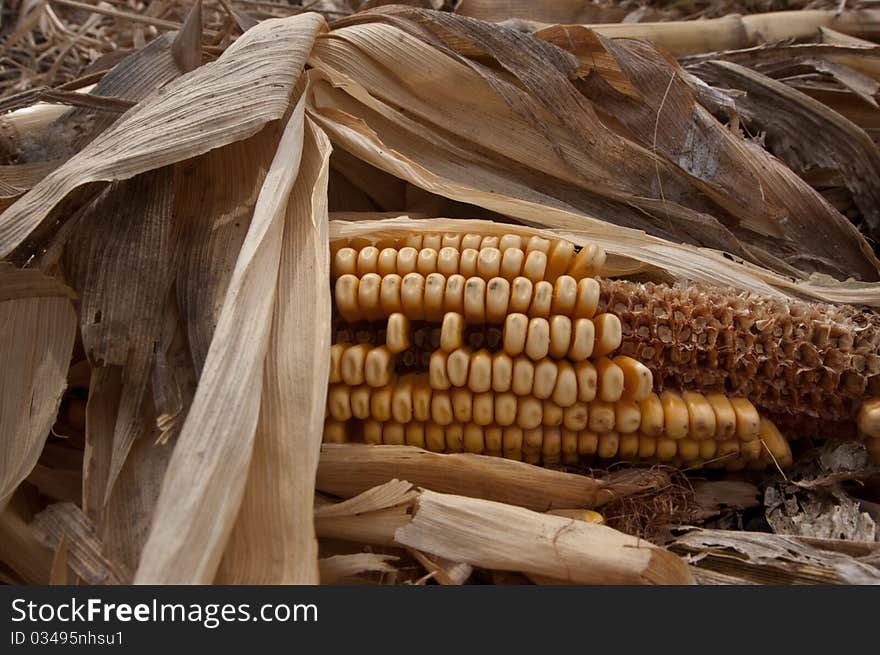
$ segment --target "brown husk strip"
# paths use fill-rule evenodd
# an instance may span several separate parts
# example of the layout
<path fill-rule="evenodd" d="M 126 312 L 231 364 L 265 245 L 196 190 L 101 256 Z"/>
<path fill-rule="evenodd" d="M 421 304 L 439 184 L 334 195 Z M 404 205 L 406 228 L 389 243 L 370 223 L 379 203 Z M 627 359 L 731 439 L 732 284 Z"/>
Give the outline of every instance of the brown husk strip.
<path fill-rule="evenodd" d="M 36 516 L 31 526 L 38 539 L 45 545 L 53 549 L 57 548 L 62 539 L 67 542 L 70 568 L 88 584 L 130 584 L 131 574 L 126 568 L 103 554 L 103 547 L 94 525 L 74 503 L 56 503 L 50 505 Z"/>
<path fill-rule="evenodd" d="M 678 74 L 674 63 L 665 63 L 666 82 L 651 90 L 652 101 L 633 115 L 634 135 L 612 130 L 595 112 L 602 107 L 579 93 L 569 80 L 579 73 L 575 56 L 522 34 L 447 14 L 399 8 L 363 14 L 345 20 L 347 25 L 318 40 L 310 61 L 322 74 L 313 73 L 312 107 L 333 141 L 353 154 L 432 192 L 481 205 L 532 222 L 536 218 L 500 205 L 505 196 L 540 204 L 549 216 L 554 209 L 582 215 L 563 226 L 542 221 L 552 227 L 585 228 L 591 216 L 670 238 L 729 251 L 789 275 L 815 270 L 876 280 L 878 262 L 859 233 L 807 185 L 760 150 L 734 139 L 691 99 L 686 84 L 680 84 L 672 98 L 684 104 L 684 114 L 673 104 L 663 122 L 683 114 L 682 131 L 686 136 L 705 123 L 700 152 L 725 145 L 730 156 L 716 163 L 725 173 L 707 173 L 688 163 L 692 154 L 663 151 L 657 144 L 657 112 L 669 98 L 665 88 Z M 490 196 L 480 199 L 437 186 L 437 181 L 457 183 Z M 435 180 L 423 179 L 419 171 L 404 171 L 394 160 L 403 158 L 430 171 Z M 748 192 L 717 186 L 725 175 L 733 175 Z M 803 242 L 803 232 L 821 227 L 829 238 Z M 481 63 L 489 57 L 520 84 Z M 444 72 L 445 84 L 437 85 L 425 69 Z M 639 59 L 630 52 L 629 78 L 635 78 Z M 788 238 L 777 244 L 767 237 L 782 233 Z M 642 65 L 656 66 L 651 57 L 641 56 Z M 337 88 L 330 88 L 319 80 L 324 74 Z M 370 147 L 366 141 L 378 139 L 383 144 Z"/>
<path fill-rule="evenodd" d="M 248 230 L 257 198 L 255 190 L 262 186 L 283 126 L 272 122 L 256 135 L 178 164 L 175 177 L 175 215 L 180 217 L 182 255 L 178 267 L 176 285 L 177 301 L 196 373 L 201 374 L 238 255 Z M 223 178 L 234 180 L 234 184 L 216 184 L 215 180 Z"/>
<path fill-rule="evenodd" d="M 735 216 L 735 221 L 720 219 L 748 254 L 747 258 L 779 271 L 785 271 L 782 261 L 798 270 L 836 271 L 836 276 L 842 279 L 855 272 L 848 264 L 838 264 L 840 248 L 851 248 L 875 268 L 876 260 L 868 245 L 853 225 L 804 182 L 762 148 L 755 147 L 736 133 L 722 126 L 697 102 L 686 73 L 669 57 L 648 44 L 630 40 L 609 40 L 579 28 L 569 28 L 567 48 L 579 55 L 583 66 L 591 67 L 597 50 L 603 50 L 612 56 L 620 71 L 635 87 L 640 101 L 609 88 L 603 70 L 598 75 L 582 71 L 577 85 L 598 108 L 624 125 L 643 146 L 654 148 L 698 180 L 702 188 Z M 737 198 L 744 212 L 730 204 L 729 198 Z M 725 250 L 738 254 L 736 241 Z M 823 243 L 828 245 L 804 248 L 805 243 Z"/>
<path fill-rule="evenodd" d="M 393 573 L 397 570 L 391 563 L 399 558 L 392 555 L 383 555 L 371 553 L 355 553 L 357 554 L 336 555 L 318 560 L 321 584 L 340 584 L 363 573 Z"/>
<path fill-rule="evenodd" d="M 95 525 L 104 553 L 131 571 L 136 569 L 151 523 L 162 480 L 173 449 L 173 443 L 157 443 L 161 432 L 156 420 L 152 403 L 148 402 L 143 418 L 143 432 L 133 445 L 106 502 L 104 498 L 112 450 L 113 427 L 117 416 L 121 390 L 120 371 L 117 367 L 106 367 L 94 370 L 87 409 L 86 451 L 84 461 L 83 507 L 86 514 Z"/>
<path fill-rule="evenodd" d="M 344 539 L 352 542 L 383 546 L 395 546 L 394 531 L 409 521 L 410 517 L 409 510 L 418 494 L 409 482 L 395 479 L 368 489 L 357 495 L 338 503 L 330 502 L 316 503 L 314 511 L 315 531 L 320 538 Z"/>
<path fill-rule="evenodd" d="M 880 573 L 870 560 L 872 553 L 876 559 L 876 544 L 866 544 L 870 549 L 867 555 L 862 557 L 813 545 L 809 540 L 794 536 L 742 531 L 693 529 L 678 537 L 670 546 L 674 551 L 685 555 L 698 566 L 714 572 L 760 584 L 880 584 Z"/>
<path fill-rule="evenodd" d="M 501 458 L 468 454 L 439 454 L 408 446 L 373 446 L 358 444 L 323 444 L 316 485 L 321 492 L 349 498 L 395 478 L 405 479 L 416 485 L 441 492 L 488 499 L 541 511 L 553 508 L 598 507 L 627 490 L 607 485 L 590 477 L 560 472 Z"/>
<path fill-rule="evenodd" d="M 80 325 L 84 349 L 92 367 L 116 366 L 121 368 L 121 394 L 113 437 L 113 452 L 106 475 L 105 502 L 134 442 L 144 431 L 144 406 L 150 387 L 151 374 L 163 327 L 166 299 L 172 284 L 177 253 L 176 234 L 172 211 L 173 167 L 163 167 L 122 181 L 111 183 L 83 215 L 67 249 L 67 269 L 74 286 L 81 296 L 79 307 Z"/>
<path fill-rule="evenodd" d="M 880 152 L 865 132 L 819 102 L 782 83 L 733 62 L 718 60 L 699 65 L 696 70 L 705 80 L 717 86 L 740 89 L 747 92 L 736 99 L 737 109 L 752 128 L 767 131 L 767 147 L 794 171 L 802 175 L 813 169 L 827 169 L 839 171 L 844 185 L 849 189 L 865 220 L 865 232 L 876 241 L 880 235 Z M 804 239 L 823 239 L 822 231 L 804 235 Z"/>
<path fill-rule="evenodd" d="M 45 162 L 38 162 L 27 164 L 20 164 L 0 165 L 0 211 L 4 210 L 47 174 L 63 162 L 57 160 Z"/>

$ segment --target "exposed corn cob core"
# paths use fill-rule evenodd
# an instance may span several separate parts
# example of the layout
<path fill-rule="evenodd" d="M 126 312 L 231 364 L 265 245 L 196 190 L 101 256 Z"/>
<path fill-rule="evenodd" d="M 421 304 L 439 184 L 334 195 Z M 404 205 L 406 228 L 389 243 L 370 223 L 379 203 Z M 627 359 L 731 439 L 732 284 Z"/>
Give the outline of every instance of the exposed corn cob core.
<path fill-rule="evenodd" d="M 640 360 L 652 370 L 656 389 L 696 389 L 745 397 L 793 436 L 812 434 L 820 436 L 854 436 L 857 427 L 864 437 L 880 438 L 880 402 L 864 400 L 880 395 L 880 315 L 851 308 L 770 298 L 691 285 L 686 288 L 661 284 L 602 279 L 598 310 L 615 314 L 622 324 L 623 340 L 620 351 Z"/>
<path fill-rule="evenodd" d="M 770 461 L 783 468 L 792 462 L 787 440 L 747 399 L 718 393 L 703 395 L 698 384 L 681 385 L 682 393 L 666 384 L 655 394 L 654 374 L 632 347 L 633 323 L 622 325 L 615 302 L 618 289 L 593 277 L 604 261 L 604 252 L 593 245 L 578 250 L 568 241 L 504 236 L 417 234 L 407 238 L 376 243 L 365 240 L 332 244 L 332 277 L 335 311 L 324 440 L 414 445 L 434 451 L 483 453 L 548 465 L 619 459 L 689 467 L 764 468 Z M 623 307 L 632 322 L 636 308 Z"/>

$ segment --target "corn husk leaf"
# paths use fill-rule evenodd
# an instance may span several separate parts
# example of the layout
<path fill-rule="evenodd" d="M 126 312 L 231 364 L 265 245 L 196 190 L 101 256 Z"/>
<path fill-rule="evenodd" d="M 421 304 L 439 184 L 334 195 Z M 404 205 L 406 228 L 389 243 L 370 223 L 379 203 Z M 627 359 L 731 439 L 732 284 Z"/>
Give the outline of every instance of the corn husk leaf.
<path fill-rule="evenodd" d="M 856 274 L 866 279 L 874 279 L 868 271 L 837 262 L 843 249 L 853 258 L 864 258 L 875 269 L 876 261 L 867 244 L 853 225 L 804 182 L 770 154 L 720 124 L 701 106 L 686 73 L 653 46 L 635 41 L 604 39 L 583 29 L 569 28 L 562 47 L 578 55 L 584 78 L 577 85 L 599 109 L 623 124 L 644 147 L 653 149 L 677 164 L 697 181 L 702 190 L 735 216 L 733 223 L 721 216 L 718 229 L 732 233 L 733 241 L 701 244 L 726 250 L 778 271 L 821 270 L 843 278 Z M 639 100 L 609 89 L 605 79 L 614 79 L 621 74 L 632 83 Z M 592 75 L 597 50 L 613 58 L 612 77 L 603 70 L 600 76 Z M 730 198 L 739 198 L 739 207 L 730 204 Z M 782 157 L 797 172 L 803 171 Z M 805 245 L 822 242 L 828 246 Z"/>
<path fill-rule="evenodd" d="M 0 211 L 4 210 L 53 169 L 60 165 L 61 161 L 54 160 L 47 162 L 40 162 L 4 165 L 0 166 Z"/>
<path fill-rule="evenodd" d="M 865 220 L 865 232 L 876 241 L 880 234 L 880 151 L 864 131 L 820 103 L 780 82 L 733 62 L 718 60 L 700 65 L 697 69 L 703 79 L 717 86 L 740 89 L 747 93 L 736 98 L 737 110 L 753 128 L 766 131 L 768 147 L 794 171 L 802 175 L 812 169 L 825 169 L 838 171 L 845 186 L 849 189 Z M 809 141 L 804 141 L 803 134 L 811 134 Z"/>
<path fill-rule="evenodd" d="M 109 496 L 105 495 L 113 450 L 112 438 L 122 394 L 121 370 L 116 367 L 103 367 L 93 371 L 87 408 L 86 448 L 83 463 L 83 510 L 96 527 L 96 534 L 102 544 L 102 552 L 131 571 L 136 569 L 151 523 L 160 487 L 173 447 L 173 442 L 158 443 L 161 431 L 157 423 L 152 403 L 148 401 L 143 418 L 143 431 L 133 444 Z"/>
<path fill-rule="evenodd" d="M 394 535 L 396 530 L 410 520 L 409 510 L 418 494 L 408 481 L 394 479 L 382 484 L 368 489 L 357 495 L 338 503 L 330 502 L 316 504 L 314 512 L 315 529 L 318 536 L 322 538 L 342 539 L 354 542 L 383 546 L 395 546 Z"/>
<path fill-rule="evenodd" d="M 176 280 L 177 303 L 184 325 L 195 372 L 201 374 L 236 261 L 250 224 L 257 198 L 255 190 L 261 187 L 276 149 L 282 126 L 272 123 L 252 137 L 209 152 L 204 155 L 178 164 L 175 179 L 175 214 L 180 217 L 182 253 Z M 216 180 L 228 176 L 236 184 L 215 184 Z"/>
<path fill-rule="evenodd" d="M 330 147 L 325 135 L 306 120 L 302 160 L 287 208 L 278 277 L 278 291 L 263 379 L 263 392 L 252 460 L 242 506 L 218 575 L 223 582 L 258 584 L 281 583 L 317 583 L 315 565 L 317 550 L 312 517 L 315 479 L 327 388 L 314 382 L 329 376 L 330 332 L 319 327 L 330 322 L 331 304 L 326 281 L 329 275 L 329 255 L 326 248 L 328 224 L 326 196 Z M 302 115 L 295 115 L 293 120 L 302 121 Z"/>
<path fill-rule="evenodd" d="M 172 211 L 173 167 L 162 167 L 127 180 L 111 183 L 78 220 L 78 225 L 67 249 L 66 269 L 81 299 L 79 304 L 80 326 L 84 348 L 92 367 L 119 367 L 121 389 L 112 442 L 112 453 L 105 477 L 102 504 L 106 501 L 133 444 L 148 428 L 144 423 L 144 410 L 150 388 L 151 376 L 165 318 L 166 299 L 172 286 L 177 250 L 176 237 Z"/>
<path fill-rule="evenodd" d="M 851 35 L 847 35 L 830 28 L 822 28 L 819 31 L 821 43 L 846 46 L 849 51 L 830 57 L 832 61 L 842 64 L 861 72 L 875 80 L 880 82 L 880 60 L 869 53 L 877 48 L 876 43 Z"/>
<path fill-rule="evenodd" d="M 400 9 L 399 15 L 369 14 L 317 41 L 311 62 L 319 71 L 312 74 L 311 109 L 334 143 L 371 163 L 431 192 L 479 205 L 533 224 L 570 230 L 594 229 L 602 223 L 595 218 L 730 251 L 795 276 L 799 268 L 877 279 L 876 261 L 861 235 L 814 191 L 785 168 L 773 163 L 775 174 L 757 178 L 750 197 L 709 183 L 724 176 L 714 173 L 688 173 L 676 162 L 677 154 L 650 147 L 656 140 L 655 119 L 635 113 L 631 126 L 640 129 L 642 142 L 619 135 L 598 119 L 595 107 L 568 82 L 579 66 L 567 53 L 523 35 L 444 15 Z M 765 154 L 734 140 L 690 99 L 696 123 L 685 122 L 685 133 L 706 122 L 704 142 L 727 145 L 730 160 L 743 170 L 741 180 L 755 179 L 754 168 L 773 162 Z M 517 87 L 496 72 L 449 50 L 447 44 L 467 54 L 479 47 L 482 58 L 493 57 L 526 88 Z M 819 224 L 829 238 L 803 242 L 803 233 Z M 663 104 L 664 89 L 651 89 L 654 106 Z M 786 240 L 775 246 L 769 236 L 789 229 Z M 727 233 L 712 216 L 727 216 Z M 633 232 L 614 231 L 614 244 Z M 787 215 L 789 205 L 800 208 L 796 215 Z M 680 89 L 684 102 L 688 90 L 684 84 Z M 432 44 L 438 37 L 446 40 L 442 46 Z"/>
<path fill-rule="evenodd" d="M 71 302 L 72 291 L 62 284 L 35 271 L 19 271 L 0 263 L 0 371 L 4 372 L 0 378 L 0 510 L 4 507 L 20 482 L 28 476 L 36 464 L 56 417 L 66 380 L 76 329 L 76 318 Z"/>
<path fill-rule="evenodd" d="M 298 174 L 305 136 L 302 103 L 290 115 L 256 203 L 253 216 L 232 275 L 193 403 L 180 435 L 162 487 L 150 536 L 144 549 L 136 578 L 137 582 L 209 582 L 214 578 L 243 496 L 250 463 L 260 407 L 264 362 L 268 349 L 288 200 Z M 305 175 L 315 175 L 306 169 Z"/>
<path fill-rule="evenodd" d="M 324 22 L 318 14 L 305 14 L 286 19 L 264 21 L 239 39 L 217 59 L 168 84 L 132 109 L 58 169 L 52 172 L 0 216 L 0 257 L 9 257 L 15 250 L 17 259 L 27 260 L 44 240 L 49 227 L 55 228 L 54 220 L 64 216 L 95 191 L 83 186 L 123 179 L 195 156 L 255 134 L 269 121 L 280 118 L 286 110 L 293 86 L 299 78 L 307 51 Z M 70 194 L 79 190 L 64 206 L 53 214 L 53 210 Z M 41 226 L 43 231 L 33 234 Z"/>

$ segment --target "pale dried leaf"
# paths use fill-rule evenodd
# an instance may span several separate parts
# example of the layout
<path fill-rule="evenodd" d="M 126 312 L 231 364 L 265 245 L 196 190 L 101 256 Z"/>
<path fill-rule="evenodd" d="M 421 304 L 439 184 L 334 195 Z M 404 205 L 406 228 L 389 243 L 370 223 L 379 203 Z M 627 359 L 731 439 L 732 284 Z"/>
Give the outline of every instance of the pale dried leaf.
<path fill-rule="evenodd" d="M 287 124 L 256 203 L 253 216 L 232 276 L 193 403 L 177 442 L 164 479 L 150 535 L 145 545 L 136 577 L 138 583 L 208 583 L 213 581 L 244 493 L 258 419 L 265 359 L 268 347 L 284 231 L 284 216 L 300 163 L 304 134 L 302 114 L 296 111 Z"/>
<path fill-rule="evenodd" d="M 410 505 L 418 495 L 409 481 L 395 479 L 369 489 L 347 500 L 337 503 L 326 503 L 315 508 L 314 515 L 316 519 L 333 518 L 338 518 L 357 515 L 395 507 L 402 505 Z"/>
<path fill-rule="evenodd" d="M 70 289 L 36 271 L 18 271 L 5 264 L 0 267 L 0 375 L 0 510 L 4 507 L 20 482 L 28 476 L 35 465 L 55 420 L 63 392 L 67 384 L 67 374 L 76 331 L 76 318 L 70 299 Z"/>
<path fill-rule="evenodd" d="M 535 512 L 522 508 L 488 501 L 436 493 L 426 490 L 421 493 L 412 520 L 396 532 L 396 542 L 412 548 L 479 567 L 547 576 L 575 584 L 689 584 L 692 580 L 687 566 L 680 558 L 661 548 L 608 527 Z"/>
<path fill-rule="evenodd" d="M 409 482 L 395 479 L 367 490 L 347 500 L 337 503 L 332 502 L 316 503 L 314 514 L 316 534 L 322 538 L 342 539 L 358 543 L 385 546 L 397 545 L 394 539 L 395 530 L 410 520 L 409 510 L 416 499 L 418 494 Z"/>
<path fill-rule="evenodd" d="M 329 272 L 327 197 L 327 182 L 330 145 L 324 134 L 306 119 L 302 161 L 287 205 L 274 314 L 264 373 L 261 406 L 249 476 L 240 511 L 218 577 L 226 582 L 258 584 L 291 584 L 316 583 L 317 548 L 312 521 L 316 469 L 323 426 L 326 386 L 314 381 L 326 379 L 329 374 L 331 300 L 327 283 Z M 304 103 L 299 105 L 291 121 L 300 124 L 303 120 Z"/>
<path fill-rule="evenodd" d="M 0 257 L 6 257 L 29 240 L 16 256 L 26 260 L 56 227 L 53 217 L 60 218 L 70 211 L 70 207 L 64 207 L 54 214 L 52 210 L 71 192 L 87 184 L 120 180 L 192 157 L 255 134 L 269 121 L 280 118 L 286 110 L 291 92 L 302 71 L 306 55 L 324 22 L 320 15 L 309 13 L 289 18 L 264 21 L 241 37 L 217 59 L 170 83 L 140 103 L 58 169 L 52 172 L 0 216 Z"/>

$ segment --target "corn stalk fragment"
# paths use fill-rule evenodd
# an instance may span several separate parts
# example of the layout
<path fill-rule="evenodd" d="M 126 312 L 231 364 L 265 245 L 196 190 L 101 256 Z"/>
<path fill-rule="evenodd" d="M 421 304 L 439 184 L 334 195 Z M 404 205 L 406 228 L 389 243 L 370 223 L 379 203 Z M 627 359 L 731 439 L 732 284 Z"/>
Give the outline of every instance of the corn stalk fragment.
<path fill-rule="evenodd" d="M 658 547 L 607 527 L 488 501 L 423 491 L 420 495 L 411 521 L 395 533 L 396 542 L 452 560 L 486 568 L 547 576 L 572 584 L 689 584 L 693 582 L 687 567 L 681 559 Z"/>

